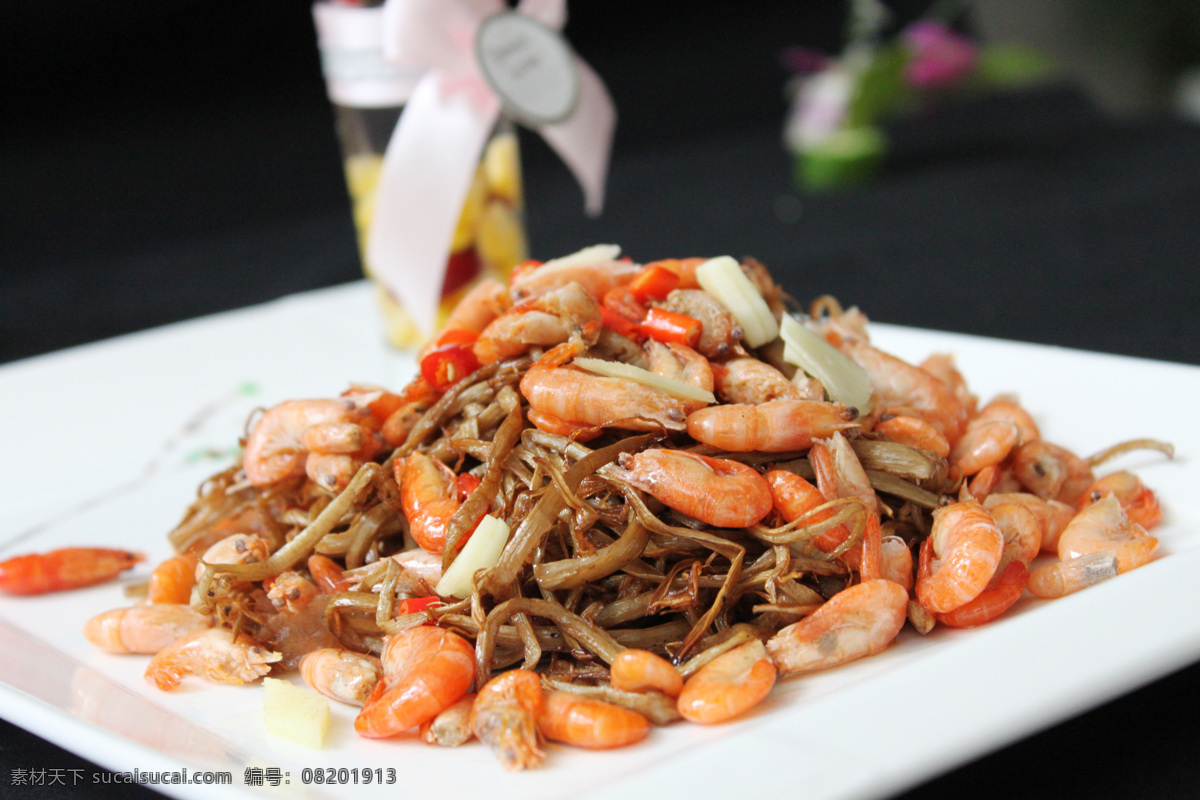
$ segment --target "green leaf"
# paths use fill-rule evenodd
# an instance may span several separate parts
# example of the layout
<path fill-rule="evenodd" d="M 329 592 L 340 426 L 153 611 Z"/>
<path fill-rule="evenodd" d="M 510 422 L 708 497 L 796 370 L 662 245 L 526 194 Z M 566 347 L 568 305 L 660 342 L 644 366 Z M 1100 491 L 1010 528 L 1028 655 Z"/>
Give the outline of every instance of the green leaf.
<path fill-rule="evenodd" d="M 902 45 L 894 44 L 880 47 L 875 53 L 869 64 L 859 74 L 856 87 L 847 112 L 845 126 L 851 128 L 872 125 L 904 103 L 908 95 L 908 87 L 903 73 L 910 59 L 910 53 Z"/>
<path fill-rule="evenodd" d="M 989 45 L 981 51 L 977 65 L 977 75 L 984 85 L 1002 88 L 1014 88 L 1028 85 L 1046 79 L 1055 72 L 1055 64 L 1051 59 L 1032 49 L 1018 45 Z"/>

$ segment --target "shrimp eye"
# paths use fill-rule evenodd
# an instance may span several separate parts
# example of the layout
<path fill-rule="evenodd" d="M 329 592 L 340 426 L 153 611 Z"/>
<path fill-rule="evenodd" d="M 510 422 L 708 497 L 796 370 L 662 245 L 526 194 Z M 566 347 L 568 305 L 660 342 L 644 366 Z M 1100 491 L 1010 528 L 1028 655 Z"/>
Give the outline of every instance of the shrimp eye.
<path fill-rule="evenodd" d="M 1094 503 L 1100 501 L 1102 498 L 1102 493 L 1098 490 L 1093 490 L 1089 496 L 1090 501 Z"/>
<path fill-rule="evenodd" d="M 845 412 L 844 417 L 849 421 L 855 420 L 859 417 L 860 413 L 859 409 L 856 407 L 848 407 Z"/>
<path fill-rule="evenodd" d="M 1033 465 L 1033 469 L 1036 474 L 1040 477 L 1044 477 L 1047 473 L 1045 467 L 1039 462 L 1035 462 Z"/>
<path fill-rule="evenodd" d="M 247 546 L 245 540 L 240 538 L 235 541 L 235 548 L 238 553 L 242 553 L 245 552 Z"/>

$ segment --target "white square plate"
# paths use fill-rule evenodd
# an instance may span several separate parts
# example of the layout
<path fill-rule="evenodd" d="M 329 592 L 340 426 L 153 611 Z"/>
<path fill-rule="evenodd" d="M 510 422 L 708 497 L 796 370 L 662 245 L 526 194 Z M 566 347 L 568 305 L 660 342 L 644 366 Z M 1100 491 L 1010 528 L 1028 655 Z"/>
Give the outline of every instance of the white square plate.
<path fill-rule="evenodd" d="M 1200 658 L 1200 558 L 1199 427 L 1188 406 L 1200 395 L 1200 368 L 878 324 L 872 340 L 883 349 L 914 361 L 934 352 L 952 352 L 973 390 L 983 398 L 1016 391 L 1050 440 L 1085 455 L 1122 440 L 1149 436 L 1174 442 L 1178 455 L 1173 462 L 1154 452 L 1130 453 L 1110 467 L 1134 469 L 1158 494 L 1165 509 L 1160 557 L 1143 568 L 1059 601 L 1024 600 L 1003 619 L 975 631 L 938 630 L 924 639 L 907 630 L 886 653 L 830 672 L 781 682 L 766 704 L 746 719 L 710 728 L 682 724 L 655 730 L 645 743 L 618 752 L 592 753 L 551 746 L 543 769 L 507 775 L 484 747 L 437 750 L 412 739 L 362 740 L 352 732 L 353 708 L 337 707 L 327 747 L 314 751 L 274 737 L 263 728 L 261 688 L 220 686 L 189 678 L 175 693 L 160 693 L 141 678 L 147 658 L 98 653 L 80 635 L 84 621 L 100 611 L 129 604 L 119 583 L 42 598 L 0 598 L 0 713 L 17 724 L 114 771 L 228 770 L 233 778 L 222 797 L 251 797 L 266 793 L 290 797 L 423 798 L 466 795 L 485 780 L 493 800 L 612 796 L 708 796 L 790 788 L 802 774 L 808 800 L 888 796 Z M 178 521 L 202 479 L 226 465 L 249 411 L 284 399 L 336 395 L 350 382 L 404 385 L 415 369 L 411 358 L 392 354 L 384 347 L 369 286 L 360 282 L 0 367 L 0 435 L 8 457 L 0 461 L 0 555 L 86 544 L 143 550 L 151 565 L 171 554 L 164 534 Z M 250 787 L 244 782 L 246 767 L 277 768 L 280 786 Z M 154 785 L 173 797 L 207 797 L 212 788 L 201 784 Z M 341 786 L 315 783 L 328 769 L 345 771 Z M 141 564 L 126 581 L 144 581 L 149 568 Z M 401 787 L 377 783 L 392 768 Z"/>

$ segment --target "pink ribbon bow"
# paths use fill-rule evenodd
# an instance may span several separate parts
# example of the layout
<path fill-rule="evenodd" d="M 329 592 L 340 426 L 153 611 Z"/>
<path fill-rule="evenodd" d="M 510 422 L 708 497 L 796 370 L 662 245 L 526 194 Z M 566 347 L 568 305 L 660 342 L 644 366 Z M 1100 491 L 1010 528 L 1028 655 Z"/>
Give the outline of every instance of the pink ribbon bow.
<path fill-rule="evenodd" d="M 447 251 L 481 153 L 501 111 L 501 102 L 480 70 L 475 51 L 476 34 L 486 17 L 509 10 L 503 0 L 387 0 L 383 14 L 385 58 L 394 63 L 426 70 L 410 96 L 386 150 L 377 194 L 375 216 L 366 241 L 366 256 L 373 274 L 397 297 L 424 333 L 433 332 L 446 268 Z M 610 148 L 616 116 L 612 101 L 600 78 L 573 52 L 571 56 L 578 78 L 578 96 L 572 112 L 559 123 L 531 125 L 566 163 L 582 187 L 587 212 L 595 216 L 602 208 Z M 566 22 L 565 0 L 522 0 L 515 10 L 556 31 Z"/>

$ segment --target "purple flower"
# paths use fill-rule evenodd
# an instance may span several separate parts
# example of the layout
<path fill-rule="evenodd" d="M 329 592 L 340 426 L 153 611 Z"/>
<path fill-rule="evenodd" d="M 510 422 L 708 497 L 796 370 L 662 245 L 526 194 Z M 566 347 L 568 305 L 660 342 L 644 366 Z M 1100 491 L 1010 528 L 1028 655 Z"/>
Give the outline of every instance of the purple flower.
<path fill-rule="evenodd" d="M 978 49 L 974 43 L 939 22 L 931 21 L 917 21 L 904 30 L 904 38 L 912 57 L 906 69 L 906 77 L 911 85 L 919 89 L 932 89 L 950 86 L 967 76 L 974 68 L 978 55 Z"/>

